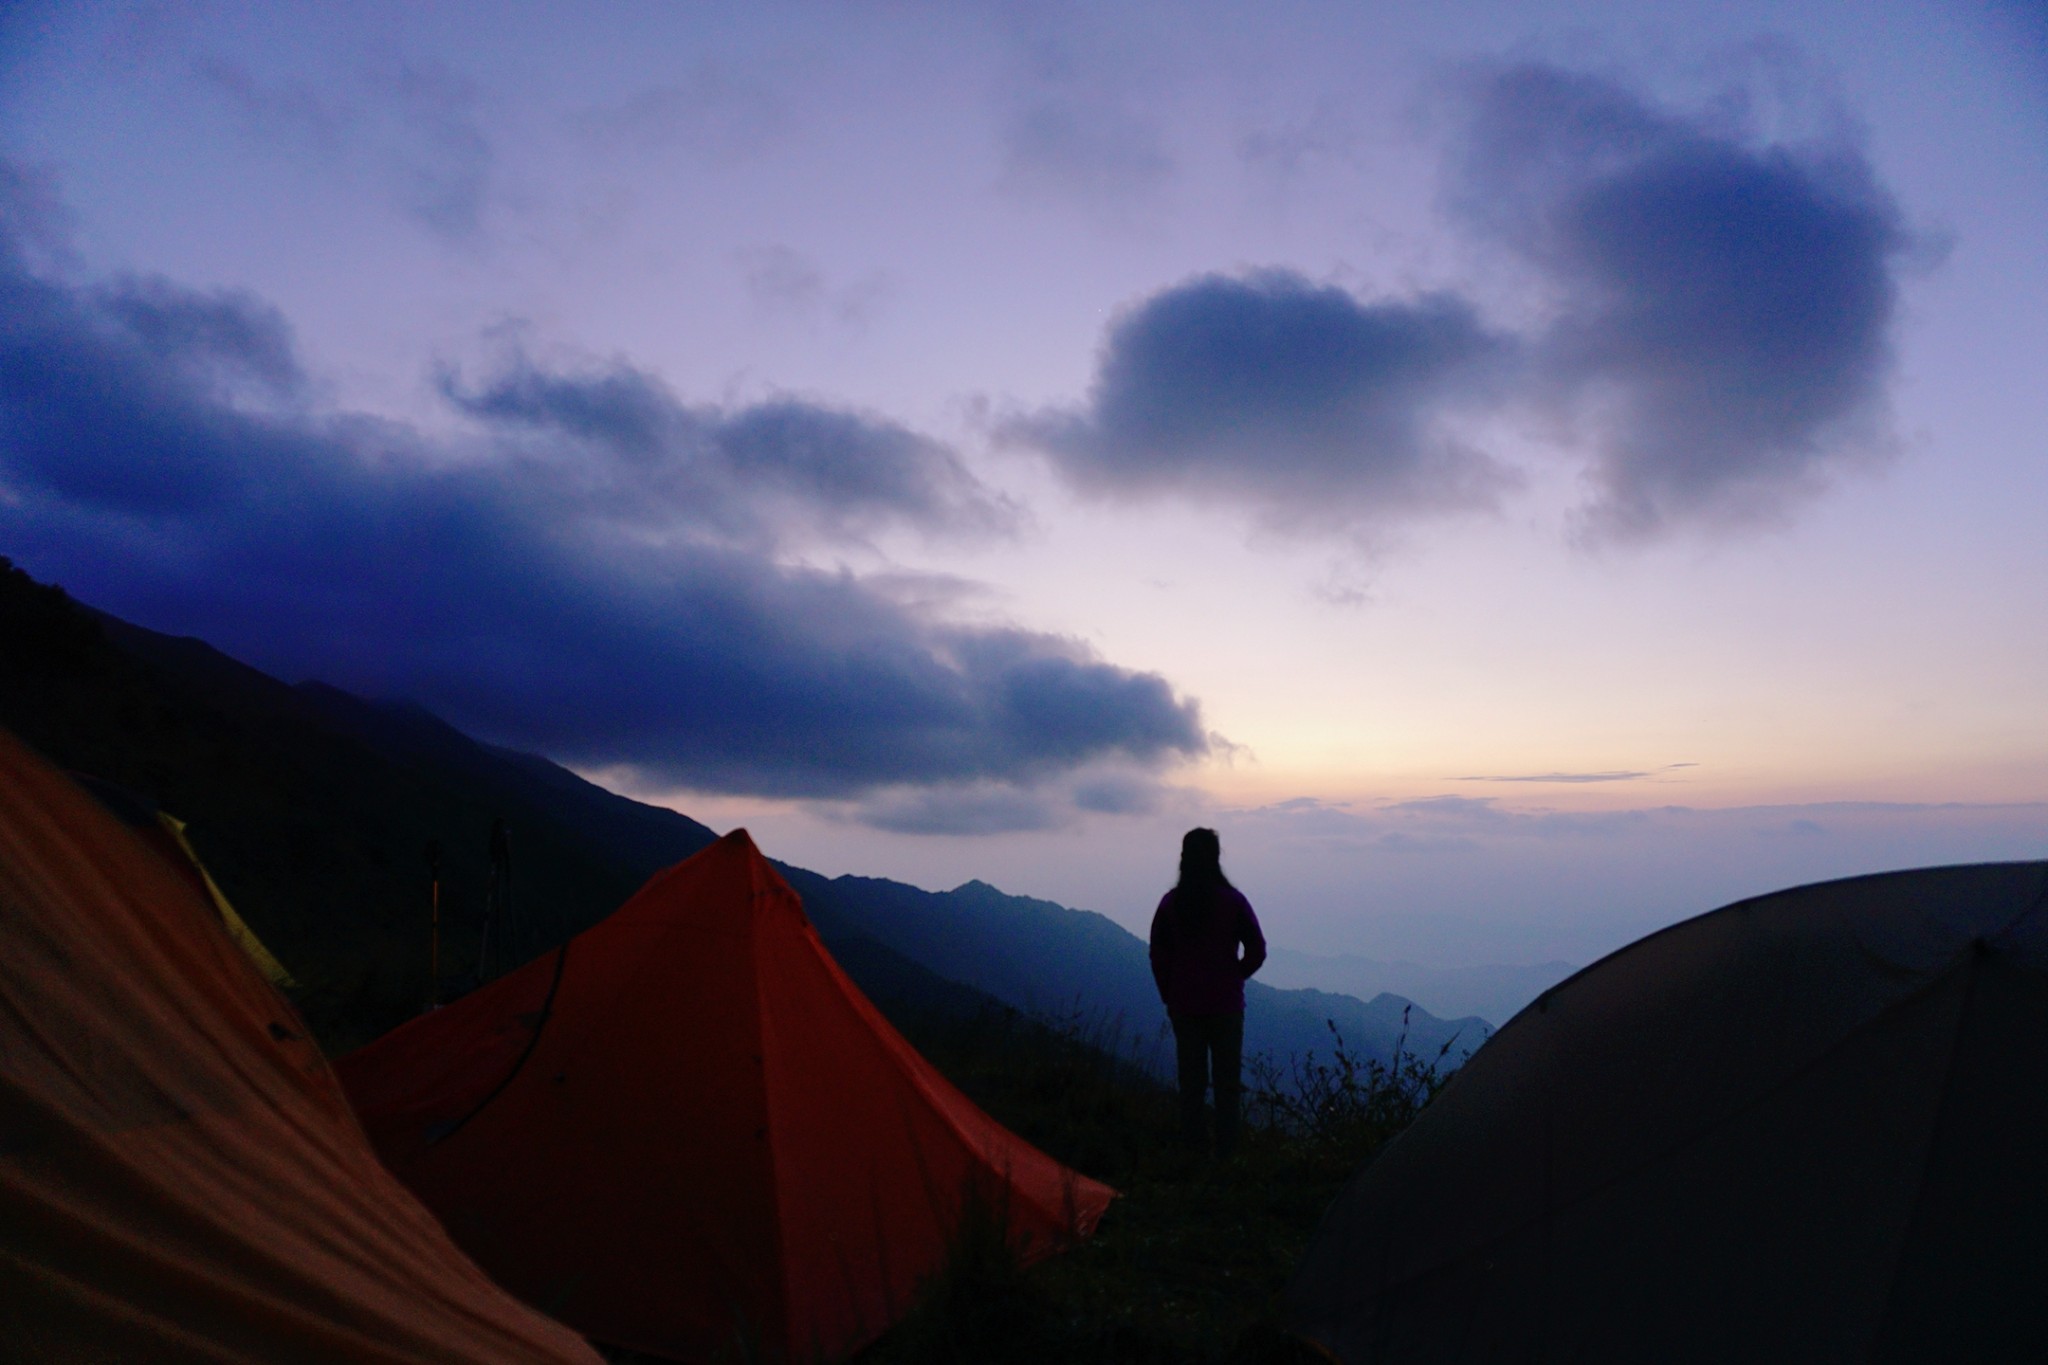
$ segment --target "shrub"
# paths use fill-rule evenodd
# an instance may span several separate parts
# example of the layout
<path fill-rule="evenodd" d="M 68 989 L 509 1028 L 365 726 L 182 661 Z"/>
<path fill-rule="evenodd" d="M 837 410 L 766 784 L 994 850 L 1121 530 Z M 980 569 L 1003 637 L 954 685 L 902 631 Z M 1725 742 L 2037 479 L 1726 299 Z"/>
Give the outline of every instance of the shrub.
<path fill-rule="evenodd" d="M 1163 1040 L 1133 1039 L 1114 1021 L 1076 1011 L 1051 1019 L 1005 1010 L 925 1024 L 913 1037 L 936 1065 L 1002 1122 L 1058 1159 L 1121 1190 L 1094 1238 L 1028 1272 L 1019 1272 L 996 1223 L 969 1217 L 946 1267 L 924 1286 L 919 1310 L 860 1356 L 860 1365 L 916 1365 L 935 1360 L 1198 1365 L 1293 1365 L 1316 1357 L 1279 1323 L 1276 1300 L 1328 1202 L 1354 1171 L 1413 1118 L 1444 1083 L 1449 1050 L 1427 1059 L 1398 1046 L 1390 1062 L 1359 1056 L 1334 1029 L 1330 1057 L 1246 1058 L 1245 1125 L 1236 1159 L 1213 1161 L 1177 1142 L 1177 1100 L 1160 1064 Z"/>
<path fill-rule="evenodd" d="M 1408 1009 L 1403 1010 L 1403 1028 L 1390 1061 L 1361 1057 L 1347 1046 L 1334 1021 L 1327 1021 L 1333 1037 L 1331 1060 L 1323 1061 L 1313 1053 L 1290 1057 L 1284 1067 L 1265 1054 L 1247 1058 L 1247 1117 L 1255 1127 L 1267 1130 L 1297 1148 L 1296 1157 L 1316 1167 L 1338 1165 L 1347 1171 L 1372 1155 L 1383 1143 L 1407 1126 L 1448 1079 L 1445 1065 L 1450 1046 L 1448 1041 L 1433 1059 L 1406 1051 Z"/>

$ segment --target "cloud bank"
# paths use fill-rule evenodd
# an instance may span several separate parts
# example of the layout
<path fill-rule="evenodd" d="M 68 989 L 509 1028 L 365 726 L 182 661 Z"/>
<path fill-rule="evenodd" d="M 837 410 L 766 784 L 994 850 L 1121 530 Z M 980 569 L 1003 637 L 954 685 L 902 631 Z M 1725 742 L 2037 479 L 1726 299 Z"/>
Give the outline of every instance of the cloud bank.
<path fill-rule="evenodd" d="M 1561 428 L 1563 445 L 1585 457 L 1591 493 L 1575 520 L 1588 539 L 1632 539 L 1779 519 L 1849 466 L 1883 453 L 1897 269 L 1910 241 L 1897 206 L 1859 149 L 1843 138 L 1801 145 L 1764 141 L 1726 120 L 1665 110 L 1612 82 L 1541 64 L 1488 68 L 1461 83 L 1446 199 L 1453 221 L 1478 244 L 1507 251 L 1531 271 L 1550 301 L 1544 317 L 1511 330 L 1488 323 L 1478 302 L 1452 291 L 1368 298 L 1282 270 L 1195 277 L 1134 303 L 1108 330 L 1088 395 L 1078 406 L 1010 418 L 998 437 L 1045 452 L 1077 490 L 1101 497 L 1171 496 L 1238 501 L 1283 524 L 1352 525 L 1493 505 L 1515 474 L 1459 436 L 1476 419 L 1542 412 Z"/>
<path fill-rule="evenodd" d="M 1835 469 L 1880 448 L 1898 259 L 1909 243 L 1899 210 L 1860 151 L 1847 145 L 1779 146 L 1653 107 L 1608 81 L 1532 64 L 1493 71 L 1471 83 L 1471 118 L 1454 176 L 1452 202 L 1473 228 L 1506 244 L 1548 277 L 1559 299 L 1555 320 L 1536 340 L 1538 397 L 1577 411 L 1586 424 L 1596 494 L 1584 513 L 1588 530 L 1600 536 L 1642 537 L 1678 524 L 1768 520 L 1826 484 Z"/>
<path fill-rule="evenodd" d="M 1148 770 L 1207 750 L 1197 706 L 1158 676 L 1110 665 L 1071 640 L 1029 631 L 952 625 L 884 581 L 802 567 L 791 553 L 899 525 L 936 533 L 1001 524 L 1009 514 L 944 447 L 883 419 L 788 397 L 740 408 L 688 407 L 650 376 L 620 365 L 565 373 L 515 353 L 486 378 L 439 377 L 466 435 L 438 439 L 399 423 L 312 410 L 285 320 L 248 295 L 197 293 L 157 279 L 79 287 L 31 270 L 12 236 L 0 236 L 0 534 L 11 557 L 96 603 L 160 629 L 197 635 L 286 678 L 315 677 L 365 694 L 414 698 L 476 734 L 590 765 L 623 765 L 653 781 L 737 793 L 852 799 L 873 790 L 969 782 L 1031 788 L 1087 766 Z"/>
<path fill-rule="evenodd" d="M 1085 408 L 1016 417 L 1001 429 L 1002 438 L 1050 452 L 1077 488 L 1123 496 L 1176 492 L 1251 504 L 1280 522 L 1325 520 L 1488 503 L 1509 478 L 1497 464 L 1459 444 L 1442 429 L 1441 417 L 1484 396 L 1507 362 L 1508 345 L 1482 327 L 1470 305 L 1448 294 L 1370 303 L 1291 272 L 1271 271 L 1243 277 L 1205 276 L 1164 291 L 1129 310 L 1111 327 Z"/>
<path fill-rule="evenodd" d="M 516 451 L 526 463 L 570 475 L 614 518 L 768 551 L 799 536 L 854 542 L 899 524 L 930 535 L 1008 533 L 1018 520 L 1018 508 L 985 490 L 950 449 L 883 418 L 793 398 L 774 398 L 736 409 L 685 405 L 654 375 L 620 363 L 574 371 L 547 368 L 514 348 L 485 380 L 471 385 L 450 367 L 437 374 L 437 387 L 454 407 L 486 426 L 500 451 Z"/>
<path fill-rule="evenodd" d="M 1346 806 L 1306 799 L 1208 815 L 1225 840 L 1226 867 L 1264 912 L 1260 888 L 1285 886 L 1304 913 L 1294 921 L 1299 946 L 1442 964 L 1594 959 L 1664 925 L 1749 896 L 1821 880 L 1897 868 L 2036 857 L 2048 832 L 2048 803 L 1954 804 L 1850 802 L 1724 807 L 1651 804 L 1615 809 L 1569 810 L 1452 795 L 1381 805 Z"/>

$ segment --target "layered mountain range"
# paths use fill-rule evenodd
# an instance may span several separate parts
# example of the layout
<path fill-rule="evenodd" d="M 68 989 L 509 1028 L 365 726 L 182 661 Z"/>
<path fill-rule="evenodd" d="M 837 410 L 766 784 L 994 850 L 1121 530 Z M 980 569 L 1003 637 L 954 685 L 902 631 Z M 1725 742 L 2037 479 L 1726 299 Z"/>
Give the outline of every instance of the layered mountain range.
<path fill-rule="evenodd" d="M 127 788 L 177 815 L 230 900 L 298 980 L 298 1005 L 331 1053 L 350 1049 L 476 981 L 487 899 L 494 908 L 490 962 L 499 971 L 555 946 L 615 909 L 651 874 L 712 842 L 715 831 L 677 812 L 612 793 L 545 758 L 477 741 L 410 703 L 366 700 L 313 680 L 288 685 L 197 641 L 160 634 L 90 609 L 0 562 L 0 721 L 63 766 Z M 856 982 L 898 1022 L 1008 1007 L 1074 1025 L 1096 1041 L 1163 1067 L 1172 1053 L 1142 941 L 1106 916 L 1003 892 L 978 880 L 944 892 L 778 864 L 800 894 L 820 935 Z M 1246 1049 L 1280 1065 L 1343 1045 L 1356 1057 L 1389 1060 L 1397 1049 L 1454 1062 L 1486 1037 L 1481 1018 L 1440 1019 L 1388 992 L 1366 1000 L 1318 989 L 1278 989 L 1253 981 L 1247 995 Z M 489 834 L 500 820 L 510 836 L 510 863 L 493 865 Z"/>

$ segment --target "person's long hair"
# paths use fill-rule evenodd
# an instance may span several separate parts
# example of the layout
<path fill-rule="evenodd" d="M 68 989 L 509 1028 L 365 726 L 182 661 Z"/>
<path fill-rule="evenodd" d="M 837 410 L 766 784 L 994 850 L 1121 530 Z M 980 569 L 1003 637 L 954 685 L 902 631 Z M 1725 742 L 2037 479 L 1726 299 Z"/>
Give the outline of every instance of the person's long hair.
<path fill-rule="evenodd" d="M 1200 926 L 1213 912 L 1223 891 L 1232 886 L 1220 864 L 1220 838 L 1214 829 L 1198 827 L 1188 831 L 1183 838 L 1174 901 L 1175 919 L 1182 930 L 1190 930 Z"/>

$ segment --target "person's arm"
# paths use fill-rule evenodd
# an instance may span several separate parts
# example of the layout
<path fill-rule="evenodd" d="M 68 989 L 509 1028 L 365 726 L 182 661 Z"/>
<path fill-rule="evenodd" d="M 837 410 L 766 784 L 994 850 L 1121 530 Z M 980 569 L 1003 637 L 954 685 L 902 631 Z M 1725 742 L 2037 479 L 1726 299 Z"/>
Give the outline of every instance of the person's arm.
<path fill-rule="evenodd" d="M 1170 893 L 1163 897 L 1155 911 L 1149 934 L 1149 960 L 1156 987 L 1163 1001 L 1166 997 L 1165 974 L 1165 960 L 1170 950 L 1167 940 L 1171 927 L 1168 918 L 1168 907 L 1172 898 Z"/>
<path fill-rule="evenodd" d="M 1239 964 L 1242 977 L 1248 979 L 1257 972 L 1267 957 L 1267 946 L 1260 926 L 1248 900 L 1238 895 L 1239 911 L 1238 939 L 1244 950 Z"/>

